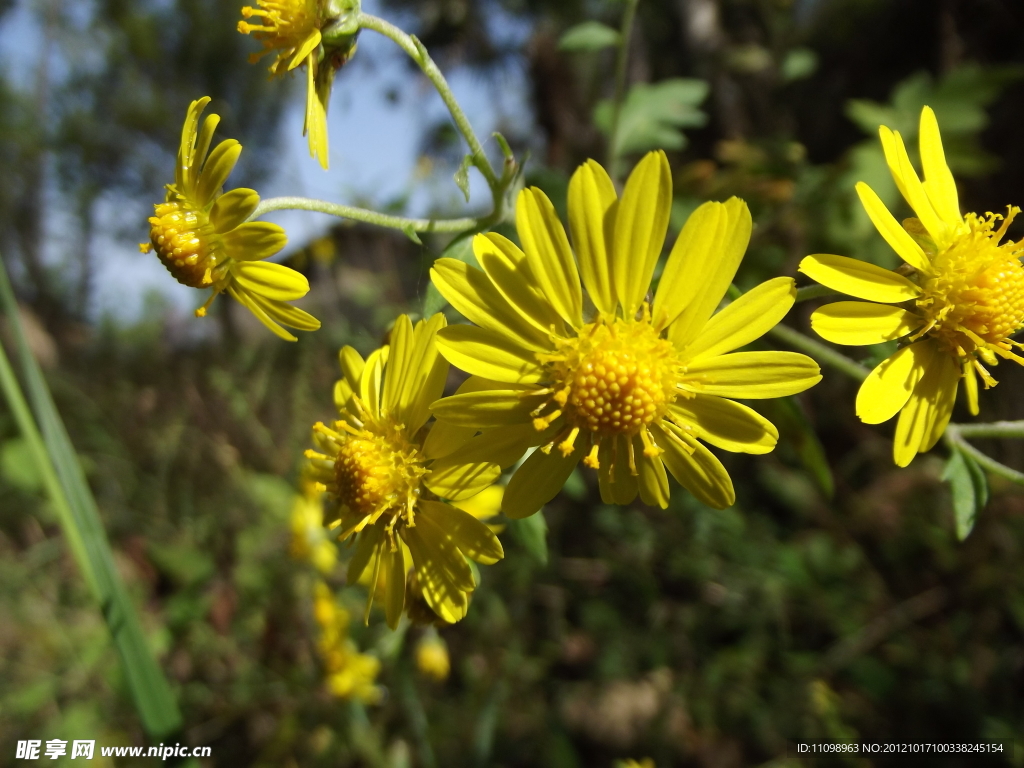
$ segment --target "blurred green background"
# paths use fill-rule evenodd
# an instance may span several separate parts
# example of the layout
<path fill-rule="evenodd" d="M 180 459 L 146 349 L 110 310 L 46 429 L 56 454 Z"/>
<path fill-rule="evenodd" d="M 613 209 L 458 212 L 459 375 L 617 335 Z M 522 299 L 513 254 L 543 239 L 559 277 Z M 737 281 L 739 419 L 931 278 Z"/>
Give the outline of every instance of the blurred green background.
<path fill-rule="evenodd" d="M 1001 764 L 1024 765 L 1024 492 L 999 481 L 967 541 L 957 542 L 941 447 L 900 471 L 891 466 L 891 425 L 865 427 L 853 417 L 855 383 L 828 369 L 820 386 L 790 401 L 754 404 L 780 427 L 780 447 L 768 457 L 722 456 L 737 486 L 737 505 L 721 512 L 705 508 L 676 486 L 668 510 L 602 506 L 593 475 L 579 471 L 546 510 L 547 548 L 532 525 L 505 530 L 506 560 L 485 569 L 466 620 L 441 630 L 452 670 L 443 682 L 417 671 L 418 626 L 391 633 L 380 618 L 349 625 L 359 648 L 381 659 L 382 701 L 373 705 L 334 697 L 325 686 L 313 609 L 314 569 L 289 556 L 291 512 L 311 423 L 330 418 L 337 348 L 349 343 L 365 354 L 380 344 L 396 314 L 423 308 L 429 264 L 448 244 L 295 216 L 286 260 L 313 284 L 302 306 L 324 320 L 324 329 L 290 345 L 278 341 L 226 299 L 203 321 L 189 315 L 199 298 L 162 289 L 126 254 L 148 235 L 144 219 L 168 180 L 187 102 L 211 94 L 224 136 L 240 138 L 246 149 L 230 184 L 351 202 L 367 199 L 395 211 L 458 216 L 461 196 L 452 180 L 463 150 L 414 67 L 375 54 L 369 40 L 335 82 L 332 118 L 398 127 L 413 148 L 411 164 L 376 186 L 390 149 L 332 122 L 332 151 L 362 158 L 362 187 L 337 172 L 313 181 L 300 133 L 303 78 L 271 82 L 245 59 L 255 44 L 234 31 L 239 5 L 221 0 L 0 1 L 0 249 L 19 296 L 23 321 L 95 494 L 118 565 L 184 716 L 180 742 L 212 747 L 209 766 L 609 766 L 628 756 L 666 766 L 812 765 L 786 760 L 787 743 L 805 740 L 1019 742 Z M 1024 6 L 1017 0 L 641 0 L 629 48 L 621 171 L 646 148 L 667 148 L 675 177 L 674 232 L 701 201 L 739 195 L 750 203 L 757 228 L 737 281 L 743 289 L 794 269 L 808 252 L 843 253 L 895 267 L 894 257 L 859 209 L 852 184 L 867 180 L 902 215 L 875 136 L 881 122 L 913 140 L 922 104 L 935 107 L 965 211 L 1001 211 L 1024 197 Z M 618 28 L 625 4 L 611 0 L 392 0 L 366 6 L 417 34 L 473 102 L 470 114 L 502 130 L 526 165 L 526 177 L 563 207 L 569 173 L 588 156 L 604 160 L 615 38 L 583 20 Z M 0 410 L 0 765 L 14 765 L 18 739 L 97 739 L 98 745 L 146 744 L 105 625 L 65 545 L 39 476 L 6 406 Z M 981 420 L 1024 418 L 1024 372 L 1003 365 L 998 388 L 983 395 Z M 358 618 L 363 588 L 344 585 L 345 550 L 326 580 Z M 1024 466 L 1019 442 L 978 443 L 1010 466 Z M 786 322 L 806 331 L 811 302 L 799 305 Z M 951 757 L 928 765 L 971 765 Z"/>

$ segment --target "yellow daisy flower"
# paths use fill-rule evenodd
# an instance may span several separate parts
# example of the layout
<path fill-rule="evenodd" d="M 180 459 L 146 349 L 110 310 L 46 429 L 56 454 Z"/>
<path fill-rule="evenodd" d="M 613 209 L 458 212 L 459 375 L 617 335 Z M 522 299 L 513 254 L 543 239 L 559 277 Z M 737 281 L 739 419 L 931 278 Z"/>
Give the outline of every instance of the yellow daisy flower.
<path fill-rule="evenodd" d="M 264 51 L 250 55 L 250 62 L 255 63 L 268 53 L 276 52 L 276 57 L 270 67 L 271 77 L 282 75 L 300 66 L 306 66 L 307 76 L 306 110 L 303 134 L 308 136 L 310 155 L 316 157 L 324 169 L 328 169 L 328 135 L 326 118 L 328 101 L 335 71 L 355 52 L 354 38 L 348 47 L 327 54 L 322 44 L 321 30 L 327 21 L 325 0 L 257 0 L 257 8 L 246 6 L 241 9 L 246 20 L 255 17 L 260 23 L 238 22 L 237 30 L 243 34 L 251 34 L 263 44 Z"/>
<path fill-rule="evenodd" d="M 329 426 L 317 422 L 312 436 L 320 451 L 307 451 L 316 478 L 327 488 L 340 524 L 341 540 L 357 534 L 356 548 L 348 568 L 349 583 L 356 583 L 363 572 L 370 568 L 370 585 L 380 584 L 379 575 L 385 575 L 385 610 L 389 626 L 395 628 L 406 605 L 406 574 L 410 563 L 428 606 L 449 624 L 464 617 L 476 580 L 466 557 L 490 565 L 504 556 L 497 537 L 478 518 L 447 503 L 468 499 L 487 487 L 500 475 L 500 467 L 493 462 L 464 459 L 461 430 L 425 425 L 430 417 L 430 404 L 442 394 L 449 366 L 436 350 L 435 335 L 446 323 L 442 314 L 413 325 L 406 315 L 399 316 L 391 333 L 391 344 L 373 352 L 365 361 L 349 346 L 339 353 L 343 377 L 336 385 L 334 396 L 341 418 Z M 375 590 L 371 588 L 367 608 L 367 617 Z"/>
<path fill-rule="evenodd" d="M 151 242 L 140 244 L 142 253 L 155 251 L 160 260 L 177 281 L 192 288 L 212 288 L 212 293 L 206 303 L 195 312 L 198 317 L 205 316 L 208 307 L 219 293 L 226 292 L 246 307 L 269 329 L 284 340 L 297 341 L 283 326 L 308 331 L 319 329 L 320 321 L 286 302 L 303 297 L 309 290 L 308 281 L 303 275 L 282 265 L 261 261 L 281 251 L 288 239 L 280 226 L 267 222 L 247 222 L 259 203 L 259 196 L 254 190 L 239 188 L 222 194 L 222 188 L 243 149 L 235 139 L 222 140 L 206 157 L 220 118 L 214 114 L 209 115 L 199 130 L 199 117 L 210 101 L 208 96 L 191 103 L 188 109 L 177 159 L 175 184 L 167 185 L 166 202 L 154 205 L 155 215 L 149 218 Z"/>
<path fill-rule="evenodd" d="M 669 497 L 666 467 L 684 487 L 709 506 L 722 508 L 735 503 L 734 488 L 725 468 L 701 441 L 732 452 L 765 453 L 778 441 L 776 427 L 754 411 L 727 398 L 776 398 L 803 391 L 820 380 L 819 368 L 809 357 L 788 351 L 732 352 L 756 339 L 781 320 L 796 299 L 792 278 L 771 279 L 714 315 L 740 264 L 752 229 L 747 205 L 739 199 L 704 204 L 688 219 L 673 248 L 652 302 L 645 297 L 667 232 L 672 195 L 670 169 L 663 151 L 648 154 L 631 173 L 620 200 L 605 169 L 592 160 L 577 169 L 569 185 L 569 220 L 576 256 L 550 201 L 538 188 L 523 189 L 516 202 L 516 225 L 524 250 L 497 234 L 477 235 L 472 245 L 481 270 L 454 259 L 439 259 L 431 276 L 441 294 L 476 326 L 456 325 L 439 331 L 438 346 L 448 360 L 473 375 L 455 395 L 431 406 L 438 419 L 460 428 L 486 430 L 463 449 L 471 456 L 509 466 L 531 446 L 540 446 L 513 475 L 504 493 L 503 511 L 513 519 L 531 515 L 554 496 L 580 460 L 598 470 L 602 497 L 608 503 L 628 504 L 639 492 L 643 502 L 666 507 Z M 586 313 L 581 277 L 594 309 Z"/>
<path fill-rule="evenodd" d="M 875 425 L 900 414 L 894 441 L 894 461 L 899 466 L 907 466 L 918 452 L 928 451 L 938 440 L 949 422 L 960 378 L 964 380 L 968 404 L 973 415 L 978 413 L 977 376 L 987 388 L 997 384 L 984 365 L 996 365 L 1000 357 L 1024 363 L 1011 349 L 1022 345 L 1008 338 L 1024 325 L 1024 269 L 1020 262 L 1024 244 L 1002 240 L 1020 208 L 1010 207 L 1006 216 L 990 213 L 961 215 L 955 183 L 944 157 L 938 125 L 933 111 L 926 106 L 921 113 L 919 147 L 925 179 L 917 177 L 900 134 L 881 125 L 880 134 L 887 163 L 899 190 L 917 216 L 899 224 L 871 188 L 862 182 L 855 189 L 878 232 L 907 264 L 894 272 L 854 259 L 833 255 L 810 255 L 802 261 L 799 270 L 823 285 L 862 300 L 831 303 L 812 313 L 812 328 L 824 338 L 838 344 L 865 345 L 901 338 L 903 346 L 873 370 L 858 391 L 855 410 L 862 421 Z"/>

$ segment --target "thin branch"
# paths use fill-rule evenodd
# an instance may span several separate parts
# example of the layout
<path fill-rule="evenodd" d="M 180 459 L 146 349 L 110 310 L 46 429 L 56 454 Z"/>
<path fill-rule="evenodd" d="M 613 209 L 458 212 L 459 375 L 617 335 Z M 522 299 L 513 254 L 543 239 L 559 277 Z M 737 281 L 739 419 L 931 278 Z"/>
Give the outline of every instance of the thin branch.
<path fill-rule="evenodd" d="M 474 218 L 442 219 L 432 219 L 410 218 L 386 214 L 366 209 L 302 197 L 284 196 L 262 200 L 250 218 L 255 219 L 271 211 L 286 210 L 304 210 L 322 213 L 365 223 L 406 231 L 456 233 L 474 229 L 484 229 L 501 219 L 503 211 L 499 209 L 484 217 Z"/>
<path fill-rule="evenodd" d="M 958 434 L 964 437 L 985 438 L 1013 438 L 1020 439 L 1024 438 L 1024 421 L 1000 421 L 991 423 L 955 424 L 949 424 L 948 428 L 955 430 Z"/>
<path fill-rule="evenodd" d="M 864 381 L 871 371 L 859 363 L 787 326 L 779 324 L 769 330 L 768 334 L 793 347 L 805 353 L 820 363 L 831 367 L 858 381 Z"/>
<path fill-rule="evenodd" d="M 825 286 L 816 284 L 805 286 L 797 289 L 796 301 L 797 303 L 817 298 L 834 295 L 839 295 L 838 292 Z"/>
<path fill-rule="evenodd" d="M 1024 485 L 1024 473 L 1015 470 L 993 459 L 963 439 L 960 429 L 963 425 L 948 424 L 945 434 L 946 441 L 952 444 L 975 459 L 978 464 L 992 474 L 1003 478 L 1019 485 Z M 987 425 L 976 425 L 980 427 Z"/>

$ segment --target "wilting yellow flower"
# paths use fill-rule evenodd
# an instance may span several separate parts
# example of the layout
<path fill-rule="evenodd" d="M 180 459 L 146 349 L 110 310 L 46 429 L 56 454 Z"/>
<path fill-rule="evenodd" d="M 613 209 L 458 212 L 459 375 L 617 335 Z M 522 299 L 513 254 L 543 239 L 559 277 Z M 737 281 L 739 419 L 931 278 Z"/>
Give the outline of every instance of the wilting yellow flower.
<path fill-rule="evenodd" d="M 448 623 L 463 618 L 476 583 L 467 558 L 490 565 L 503 557 L 502 547 L 493 533 L 475 517 L 445 502 L 470 498 L 492 483 L 501 472 L 494 462 L 464 460 L 460 430 L 424 426 L 430 417 L 430 404 L 442 394 L 449 366 L 436 350 L 435 335 L 445 324 L 444 315 L 438 314 L 414 326 L 405 314 L 399 317 L 391 333 L 391 344 L 372 353 L 365 362 L 352 347 L 344 347 L 339 355 L 343 374 L 333 393 L 341 418 L 329 427 L 317 422 L 312 437 L 322 453 L 307 451 L 315 476 L 328 490 L 341 528 L 340 539 L 359 534 L 348 572 L 349 583 L 354 583 L 369 568 L 371 585 L 378 585 L 381 573 L 386 578 L 385 607 L 388 625 L 395 628 L 406 605 L 406 575 L 410 560 L 424 598 L 432 610 Z M 376 589 L 371 588 L 367 612 Z"/>
<path fill-rule="evenodd" d="M 246 6 L 241 9 L 245 19 L 256 17 L 261 23 L 255 24 L 243 20 L 238 22 L 237 30 L 243 34 L 251 34 L 263 44 L 264 51 L 250 55 L 250 62 L 255 63 L 269 53 L 276 52 L 276 57 L 270 67 L 271 77 L 281 75 L 300 66 L 306 66 L 307 86 L 304 134 L 308 136 L 310 154 L 316 158 L 324 169 L 328 169 L 328 135 L 326 118 L 328 102 L 335 73 L 355 51 L 354 35 L 336 43 L 328 50 L 324 48 L 321 30 L 329 20 L 326 0 L 257 0 L 257 8 Z"/>
<path fill-rule="evenodd" d="M 1020 262 L 1024 244 L 1001 240 L 1020 208 L 1009 207 L 1007 215 L 969 213 L 961 217 L 955 183 L 944 157 L 938 125 L 932 109 L 924 107 L 920 123 L 920 152 L 925 180 L 918 177 L 899 133 L 880 126 L 880 135 L 887 163 L 899 190 L 917 215 L 899 224 L 871 188 L 861 181 L 856 188 L 865 209 L 881 235 L 907 264 L 895 273 L 862 261 L 835 255 L 812 255 L 801 261 L 800 270 L 821 284 L 866 301 L 830 303 L 812 314 L 812 326 L 821 337 L 839 344 L 866 345 L 902 338 L 904 346 L 874 369 L 858 391 L 855 410 L 863 422 L 882 423 L 901 411 L 894 440 L 894 459 L 898 466 L 906 466 L 919 451 L 928 451 L 944 432 L 952 411 L 960 378 L 964 379 L 968 405 L 973 415 L 978 413 L 977 377 L 981 378 L 986 388 L 997 384 L 983 364 L 996 365 L 999 357 L 1024 363 L 1011 349 L 1022 345 L 1008 338 L 1024 325 L 1024 269 Z"/>
<path fill-rule="evenodd" d="M 380 661 L 374 656 L 358 652 L 356 644 L 346 635 L 349 619 L 348 612 L 338 605 L 334 595 L 326 584 L 319 582 L 315 585 L 314 616 L 320 628 L 317 649 L 325 668 L 327 685 L 332 694 L 340 698 L 353 698 L 366 703 L 378 703 L 382 696 L 382 690 L 374 683 L 380 668 Z"/>
<path fill-rule="evenodd" d="M 290 522 L 292 535 L 289 552 L 294 559 L 308 561 L 322 573 L 328 574 L 333 570 L 337 560 L 337 548 L 334 542 L 328 538 L 327 531 L 323 524 L 323 505 L 320 492 L 311 488 L 301 495 L 297 496 L 293 505 Z"/>
<path fill-rule="evenodd" d="M 204 97 L 191 103 L 188 109 L 177 159 L 175 184 L 168 185 L 165 203 L 155 205 L 155 216 L 149 218 L 151 243 L 139 244 L 143 253 L 155 252 L 169 272 L 182 284 L 195 288 L 212 288 L 212 295 L 195 314 L 201 318 L 218 293 L 226 292 L 246 307 L 268 328 L 280 337 L 290 341 L 297 339 L 281 325 L 308 331 L 319 329 L 320 321 L 286 302 L 305 296 L 310 286 L 303 275 L 282 265 L 261 261 L 281 251 L 287 241 L 284 230 L 276 224 L 265 222 L 247 222 L 259 203 L 259 196 L 254 190 L 239 188 L 222 194 L 222 188 L 241 152 L 242 146 L 234 139 L 223 140 L 206 157 L 220 118 L 214 114 L 209 115 L 199 130 L 199 117 L 211 98 Z"/>
<path fill-rule="evenodd" d="M 448 676 L 450 672 L 450 659 L 446 643 L 433 628 L 428 628 L 417 643 L 415 650 L 415 658 L 418 671 L 425 676 L 442 683 Z"/>
<path fill-rule="evenodd" d="M 435 286 L 453 306 L 479 327 L 459 325 L 440 330 L 437 344 L 446 359 L 473 375 L 456 395 L 431 406 L 439 421 L 466 429 L 482 429 L 473 456 L 509 466 L 530 446 L 540 446 L 513 475 L 504 493 L 503 511 L 516 519 L 532 514 L 556 494 L 579 461 L 599 470 L 601 494 L 606 503 L 629 503 L 638 492 L 645 503 L 667 506 L 669 495 L 666 467 L 680 483 L 706 504 L 722 509 L 735 501 L 733 485 L 724 467 L 700 440 L 729 451 L 764 453 L 772 450 L 778 437 L 775 427 L 752 409 L 726 398 L 770 398 L 800 393 L 820 380 L 818 365 L 804 355 L 782 351 L 732 352 L 759 337 L 782 319 L 795 300 L 794 280 L 782 277 L 764 283 L 713 315 L 735 274 L 750 238 L 751 217 L 744 201 L 702 204 L 687 221 L 670 255 L 652 304 L 645 297 L 666 236 L 672 197 L 670 168 L 663 152 L 648 153 L 632 173 L 620 200 L 604 168 L 590 160 L 575 172 L 569 186 L 569 217 L 576 258 L 550 200 L 538 189 L 523 189 L 517 200 L 516 223 L 523 250 L 497 234 L 478 235 L 472 244 L 482 271 L 454 259 L 438 259 L 431 273 Z M 585 318 L 581 277 L 595 309 Z"/>

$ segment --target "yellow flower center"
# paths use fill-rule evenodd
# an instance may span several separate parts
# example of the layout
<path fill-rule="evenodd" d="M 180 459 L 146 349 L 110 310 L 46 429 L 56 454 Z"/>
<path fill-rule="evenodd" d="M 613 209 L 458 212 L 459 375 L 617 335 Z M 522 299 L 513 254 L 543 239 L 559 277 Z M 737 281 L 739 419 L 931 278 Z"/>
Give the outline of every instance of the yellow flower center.
<path fill-rule="evenodd" d="M 1006 217 L 991 213 L 983 218 L 973 214 L 966 215 L 967 230 L 946 249 L 931 259 L 935 273 L 922 281 L 923 294 L 916 303 L 926 319 L 925 329 L 954 354 L 969 355 L 979 349 L 984 357 L 990 357 L 989 347 L 1009 350 L 1008 338 L 1024 325 L 1024 268 L 1020 261 L 1024 245 L 1012 242 L 999 243 L 1019 209 L 1011 208 Z"/>
<path fill-rule="evenodd" d="M 160 260 L 176 280 L 189 287 L 202 288 L 209 286 L 213 281 L 212 272 L 219 262 L 220 243 L 206 214 L 193 208 L 184 202 L 174 201 L 155 205 L 155 216 L 149 218 L 151 242 Z"/>
<path fill-rule="evenodd" d="M 254 63 L 271 50 L 280 49 L 284 52 L 272 68 L 276 72 L 286 57 L 300 47 L 319 25 L 318 0 L 257 0 L 258 8 L 246 6 L 242 8 L 242 14 L 246 19 L 255 17 L 263 23 L 254 24 L 243 21 L 238 22 L 238 31 L 244 34 L 251 34 L 263 43 L 265 51 L 250 56 L 250 62 Z"/>
<path fill-rule="evenodd" d="M 416 447 L 407 442 L 395 428 L 384 435 L 364 430 L 340 443 L 339 450 L 334 463 L 336 488 L 335 495 L 359 519 L 370 517 L 371 524 L 385 512 L 391 510 L 411 524 L 415 501 L 419 498 L 421 477 L 427 472 L 422 465 L 424 461 Z"/>
<path fill-rule="evenodd" d="M 679 394 L 677 387 L 682 371 L 673 346 L 653 329 L 646 306 L 640 320 L 602 317 L 584 326 L 574 339 L 556 340 L 559 350 L 541 357 L 549 365 L 551 398 L 534 413 L 533 426 L 539 431 L 546 430 L 558 417 L 564 417 L 568 429 L 557 437 L 559 449 L 565 456 L 572 452 L 578 434 L 582 431 L 590 434 L 591 454 L 584 460 L 589 466 L 597 466 L 597 448 L 603 438 L 640 435 L 647 449 L 657 452 L 650 440 L 646 426 L 665 416 L 669 406 Z"/>

